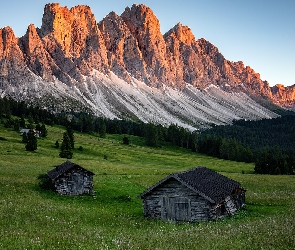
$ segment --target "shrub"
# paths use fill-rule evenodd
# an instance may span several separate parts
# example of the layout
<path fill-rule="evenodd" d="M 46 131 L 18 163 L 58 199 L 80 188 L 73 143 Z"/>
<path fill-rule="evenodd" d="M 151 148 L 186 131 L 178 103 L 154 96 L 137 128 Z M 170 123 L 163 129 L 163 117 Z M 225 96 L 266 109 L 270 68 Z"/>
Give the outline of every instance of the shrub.
<path fill-rule="evenodd" d="M 48 190 L 53 190 L 54 192 L 55 188 L 54 184 L 51 180 L 47 174 L 40 174 L 38 177 L 39 182 L 39 186 L 41 189 Z"/>
<path fill-rule="evenodd" d="M 125 136 L 123 139 L 123 144 L 128 145 L 129 145 L 130 142 L 128 137 Z"/>

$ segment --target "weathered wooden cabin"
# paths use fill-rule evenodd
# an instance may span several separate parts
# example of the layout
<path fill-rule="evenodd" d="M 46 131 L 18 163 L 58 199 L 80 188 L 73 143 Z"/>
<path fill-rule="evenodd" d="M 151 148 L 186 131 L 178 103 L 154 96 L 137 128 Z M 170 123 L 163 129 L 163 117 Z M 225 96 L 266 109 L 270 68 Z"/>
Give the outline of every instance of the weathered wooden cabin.
<path fill-rule="evenodd" d="M 21 137 L 24 133 L 28 134 L 31 129 L 27 129 L 25 128 L 20 130 L 20 133 Z M 40 137 L 40 131 L 36 130 L 37 129 L 32 129 L 34 133 L 35 137 Z"/>
<path fill-rule="evenodd" d="M 186 222 L 205 221 L 212 220 L 235 214 L 236 211 L 245 205 L 245 189 L 241 187 L 241 184 L 205 167 L 197 167 L 186 171 L 177 173 L 170 175 L 148 189 L 139 196 L 143 201 L 144 216 L 154 218 L 161 219 L 167 221 Z"/>
<path fill-rule="evenodd" d="M 82 167 L 68 160 L 67 161 L 51 170 L 47 174 L 54 184 L 55 188 L 57 192 L 63 195 L 75 195 L 88 194 L 93 191 L 93 177 L 94 173 L 85 169 Z"/>

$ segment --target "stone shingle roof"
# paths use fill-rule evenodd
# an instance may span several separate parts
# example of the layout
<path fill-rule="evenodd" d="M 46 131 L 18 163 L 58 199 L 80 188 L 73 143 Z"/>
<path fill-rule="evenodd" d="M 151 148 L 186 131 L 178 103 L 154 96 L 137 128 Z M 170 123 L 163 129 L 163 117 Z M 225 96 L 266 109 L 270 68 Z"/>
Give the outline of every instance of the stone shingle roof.
<path fill-rule="evenodd" d="M 184 185 L 203 197 L 213 203 L 217 203 L 233 193 L 233 191 L 239 188 L 244 190 L 239 182 L 233 180 L 220 174 L 205 167 L 198 167 L 182 172 L 181 172 L 170 175 L 153 186 L 148 189 L 138 197 L 144 198 L 143 197 L 150 193 L 154 189 L 172 178 L 176 179 Z"/>
<path fill-rule="evenodd" d="M 53 180 L 54 180 L 60 176 L 73 168 L 79 168 L 83 169 L 89 173 L 89 174 L 94 175 L 94 173 L 85 169 L 82 167 L 76 164 L 71 162 L 72 161 L 67 160 L 67 161 L 56 167 L 47 173 L 48 176 Z"/>

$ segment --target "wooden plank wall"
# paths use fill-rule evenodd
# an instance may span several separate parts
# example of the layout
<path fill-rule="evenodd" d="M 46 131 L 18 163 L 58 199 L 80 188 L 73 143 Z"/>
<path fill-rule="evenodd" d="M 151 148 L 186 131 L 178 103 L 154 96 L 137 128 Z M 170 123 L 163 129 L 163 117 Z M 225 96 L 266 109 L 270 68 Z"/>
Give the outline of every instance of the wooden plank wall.
<path fill-rule="evenodd" d="M 88 194 L 92 192 L 93 188 L 93 180 L 92 175 L 90 175 L 85 171 L 78 169 L 76 169 L 76 170 L 68 172 L 58 178 L 55 183 L 56 191 L 61 194 L 64 195 L 75 195 Z"/>
<path fill-rule="evenodd" d="M 145 197 L 143 205 L 144 211 L 144 215 L 147 217 L 157 218 L 161 218 L 165 220 L 166 216 L 163 216 L 163 210 L 162 206 L 172 206 L 168 204 L 163 204 L 163 197 L 171 197 L 169 198 L 178 197 L 186 197 L 189 201 L 190 217 L 189 215 L 190 221 L 205 221 L 210 220 L 212 216 L 211 209 L 213 208 L 212 204 L 202 197 L 176 180 L 168 180 L 168 181 L 157 187 L 150 194 Z M 168 208 L 169 211 L 173 210 L 173 208 Z"/>

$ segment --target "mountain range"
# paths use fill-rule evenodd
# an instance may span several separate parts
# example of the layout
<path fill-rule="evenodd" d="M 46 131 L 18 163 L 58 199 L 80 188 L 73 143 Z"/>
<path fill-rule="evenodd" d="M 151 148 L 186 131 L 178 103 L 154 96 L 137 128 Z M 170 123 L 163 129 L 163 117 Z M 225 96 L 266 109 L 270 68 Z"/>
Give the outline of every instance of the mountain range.
<path fill-rule="evenodd" d="M 193 130 L 197 128 L 207 127 L 211 124 L 229 124 L 234 120 L 242 119 L 251 120 L 277 117 L 280 109 L 295 109 L 295 85 L 286 87 L 282 85 L 270 86 L 267 81 L 262 81 L 259 74 L 241 62 L 232 62 L 225 59 L 216 46 L 203 38 L 197 40 L 189 27 L 178 23 L 165 34 L 161 34 L 159 21 L 151 9 L 143 4 L 136 4 L 126 8 L 121 15 L 111 12 L 101 21 L 97 22 L 89 6 L 62 7 L 57 3 L 45 5 L 41 29 L 30 24 L 25 35 L 18 38 L 10 27 L 0 28 L 0 95 L 26 101 L 32 105 L 36 105 L 54 112 L 66 111 L 89 112 L 99 116 L 110 118 L 139 120 L 167 125 L 172 123 Z"/>

